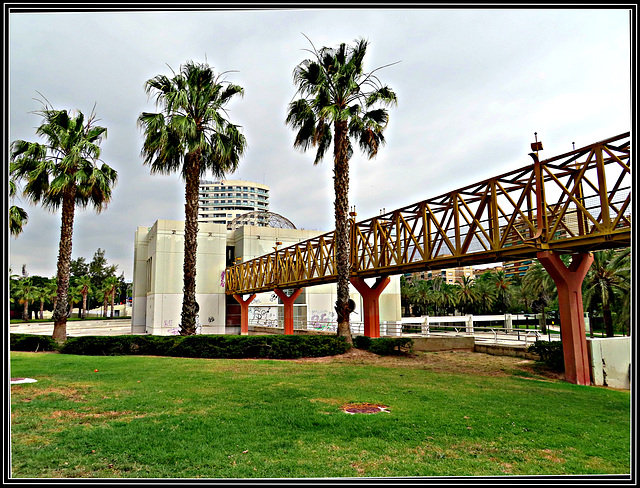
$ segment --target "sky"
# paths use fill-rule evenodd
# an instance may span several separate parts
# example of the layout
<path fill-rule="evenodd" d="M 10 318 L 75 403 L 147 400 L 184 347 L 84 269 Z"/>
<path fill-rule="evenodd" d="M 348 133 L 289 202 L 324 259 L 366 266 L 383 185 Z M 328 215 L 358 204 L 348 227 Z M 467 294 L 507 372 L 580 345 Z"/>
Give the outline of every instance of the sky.
<path fill-rule="evenodd" d="M 108 129 L 100 158 L 119 173 L 110 204 L 99 214 L 90 209 L 76 211 L 72 258 L 84 257 L 89 262 L 99 247 L 128 281 L 133 277 L 134 239 L 137 226 L 151 227 L 157 219 L 184 220 L 184 183 L 179 175 L 151 175 L 141 156 L 142 134 L 136 120 L 143 111 L 156 111 L 155 102 L 145 94 L 144 83 L 158 74 L 170 76 L 186 61 L 205 62 L 246 91 L 227 106 L 230 120 L 240 126 L 249 144 L 237 171 L 226 178 L 264 183 L 270 187 L 270 210 L 290 219 L 297 228 L 333 231 L 333 187 L 331 155 L 314 167 L 315 152 L 301 152 L 293 147 L 294 131 L 285 124 L 287 107 L 297 94 L 291 73 L 300 62 L 310 57 L 308 37 L 316 47 L 333 47 L 363 38 L 369 41 L 364 63 L 365 72 L 391 64 L 377 72 L 379 79 L 397 93 L 398 105 L 390 108 L 385 144 L 371 161 L 357 150 L 351 160 L 349 202 L 362 220 L 418 202 L 530 164 L 530 143 L 537 139 L 543 143 L 542 160 L 623 133 L 632 129 L 630 8 L 569 8 L 450 8 L 438 7 L 386 8 L 301 8 L 171 11 L 167 10 L 35 11 L 8 14 L 8 73 L 4 73 L 9 102 L 8 139 L 44 142 L 34 133 L 41 120 L 34 112 L 41 108 L 40 93 L 57 109 L 80 110 L 86 115 L 94 109 L 100 124 Z M 55 276 L 60 232 L 60 212 L 52 213 L 21 198 L 13 201 L 27 210 L 30 219 L 19 238 L 6 237 L 10 268 L 18 274 L 25 263 L 29 275 Z"/>

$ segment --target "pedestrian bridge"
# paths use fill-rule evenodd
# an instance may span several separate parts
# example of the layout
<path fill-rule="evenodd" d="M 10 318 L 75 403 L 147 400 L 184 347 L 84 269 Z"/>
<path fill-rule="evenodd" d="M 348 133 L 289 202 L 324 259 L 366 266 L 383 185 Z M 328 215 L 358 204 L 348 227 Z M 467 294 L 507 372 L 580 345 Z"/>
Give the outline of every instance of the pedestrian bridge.
<path fill-rule="evenodd" d="M 424 270 L 471 265 L 534 257 L 541 251 L 555 251 L 559 253 L 587 252 L 607 248 L 629 246 L 631 222 L 630 203 L 631 175 L 630 141 L 628 132 L 540 162 L 532 152 L 533 163 L 520 169 L 359 222 L 351 220 L 351 275 L 360 278 L 379 277 Z M 227 268 L 225 280 L 227 294 L 247 294 L 336 282 L 337 277 L 333 231 Z"/>
<path fill-rule="evenodd" d="M 532 143 L 532 163 L 519 169 L 356 223 L 354 211 L 350 223 L 350 281 L 363 297 L 364 335 L 379 338 L 378 297 L 393 275 L 425 270 L 474 265 L 534 257 L 538 259 L 557 284 L 566 380 L 578 384 L 590 384 L 590 378 L 581 289 L 583 280 L 593 260 L 591 251 L 631 246 L 631 176 L 630 133 L 627 132 L 545 160 L 539 160 L 540 143 Z M 305 286 L 337 282 L 336 250 L 334 244 L 334 231 L 226 268 L 225 273 L 226 294 L 234 296 L 241 306 L 241 333 L 248 333 L 248 306 L 258 292 L 273 291 L 284 302 L 285 334 L 293 334 L 293 302 Z M 572 253 L 572 264 L 567 268 L 558 256 Z M 364 278 L 378 278 L 371 288 Z"/>

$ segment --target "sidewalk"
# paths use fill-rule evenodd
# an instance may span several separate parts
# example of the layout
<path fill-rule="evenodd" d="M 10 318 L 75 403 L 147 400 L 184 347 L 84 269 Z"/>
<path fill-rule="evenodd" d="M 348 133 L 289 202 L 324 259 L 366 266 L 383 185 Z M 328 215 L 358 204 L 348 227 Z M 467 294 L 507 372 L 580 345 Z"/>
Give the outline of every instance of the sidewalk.
<path fill-rule="evenodd" d="M 119 319 L 115 318 L 113 319 L 77 321 L 71 321 L 67 322 L 67 336 L 71 337 L 88 336 L 92 336 L 131 335 L 131 318 Z M 30 323 L 10 324 L 10 333 L 24 333 L 40 335 L 53 335 L 54 322 L 45 322 L 35 323 Z"/>

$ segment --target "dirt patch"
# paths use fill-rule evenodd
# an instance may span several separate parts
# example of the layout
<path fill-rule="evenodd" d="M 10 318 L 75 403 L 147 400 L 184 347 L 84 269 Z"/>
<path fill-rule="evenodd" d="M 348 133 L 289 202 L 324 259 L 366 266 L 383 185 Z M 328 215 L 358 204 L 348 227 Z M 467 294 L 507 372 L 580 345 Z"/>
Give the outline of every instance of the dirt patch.
<path fill-rule="evenodd" d="M 302 358 L 291 361 L 302 363 L 349 363 L 355 365 L 372 365 L 386 367 L 395 367 L 411 369 L 422 369 L 439 373 L 457 373 L 490 376 L 510 376 L 517 375 L 523 378 L 534 380 L 560 381 L 564 379 L 564 373 L 556 373 L 540 367 L 535 361 L 509 356 L 499 356 L 465 350 L 461 350 L 430 352 L 417 352 L 413 354 L 402 354 L 390 356 L 380 356 L 365 350 L 353 348 L 344 354 L 332 356 L 313 358 Z"/>

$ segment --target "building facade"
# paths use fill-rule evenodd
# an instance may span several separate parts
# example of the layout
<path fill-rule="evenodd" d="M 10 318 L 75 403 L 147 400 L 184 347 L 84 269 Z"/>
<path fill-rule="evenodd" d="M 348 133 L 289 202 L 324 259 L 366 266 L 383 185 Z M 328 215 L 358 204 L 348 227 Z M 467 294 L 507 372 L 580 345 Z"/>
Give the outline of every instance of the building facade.
<path fill-rule="evenodd" d="M 245 261 L 273 252 L 276 242 L 280 242 L 279 250 L 323 234 L 317 231 L 245 225 L 228 231 L 225 224 L 203 223 L 199 225 L 198 238 L 196 285 L 196 299 L 199 305 L 197 324 L 198 332 L 204 334 L 240 334 L 239 304 L 225 293 L 224 273 L 226 268 L 237 260 Z M 184 221 L 157 220 L 152 227 L 138 227 L 135 238 L 134 257 L 132 334 L 171 335 L 178 334 L 182 304 L 184 237 Z M 320 329 L 336 320 L 334 305 L 337 298 L 336 284 L 325 284 L 305 288 L 294 304 L 295 327 Z M 249 317 L 251 325 L 282 325 L 283 304 L 273 292 L 259 293 L 249 306 Z M 380 297 L 380 321 L 401 321 L 400 287 L 400 277 L 395 275 Z M 352 286 L 351 297 L 356 302 L 356 310 L 350 317 L 352 324 L 362 322 L 362 298 Z"/>
<path fill-rule="evenodd" d="M 260 211 L 267 212 L 269 208 L 269 187 L 263 184 L 241 180 L 222 180 L 218 181 L 200 180 L 199 185 L 199 201 L 198 222 L 203 223 L 221 224 L 226 225 L 238 216 L 250 212 Z M 252 225 L 263 225 L 263 223 L 256 222 Z"/>

